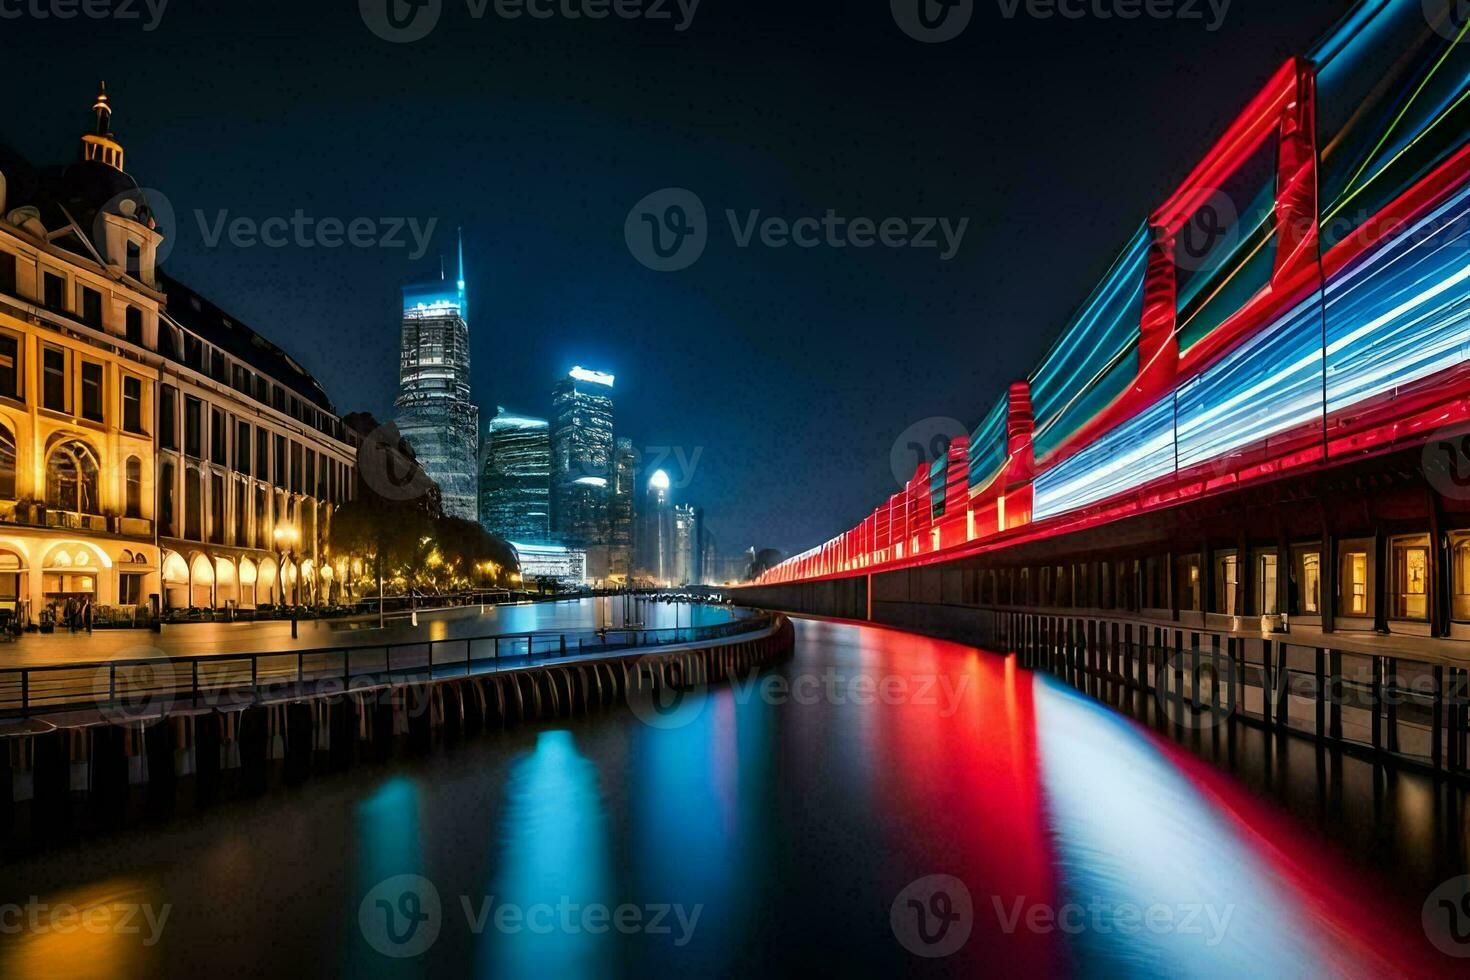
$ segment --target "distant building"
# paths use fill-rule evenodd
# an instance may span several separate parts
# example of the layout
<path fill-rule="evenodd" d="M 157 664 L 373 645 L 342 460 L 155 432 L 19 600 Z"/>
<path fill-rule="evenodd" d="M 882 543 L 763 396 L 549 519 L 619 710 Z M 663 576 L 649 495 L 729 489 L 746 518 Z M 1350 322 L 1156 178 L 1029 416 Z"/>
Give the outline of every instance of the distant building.
<path fill-rule="evenodd" d="M 697 526 L 698 532 L 696 551 L 698 565 L 695 583 L 701 585 L 716 584 L 724 580 L 718 576 L 716 569 L 718 548 L 716 538 L 710 530 L 702 507 L 697 513 Z"/>
<path fill-rule="evenodd" d="M 673 567 L 672 584 L 684 585 L 697 583 L 697 543 L 698 537 L 697 512 L 692 505 L 676 504 L 673 508 Z"/>
<path fill-rule="evenodd" d="M 613 376 L 576 367 L 553 387 L 552 464 L 552 529 L 563 542 L 576 548 L 608 543 L 608 517 L 613 449 Z"/>
<path fill-rule="evenodd" d="M 658 470 L 650 477 L 638 515 L 638 544 L 636 565 L 639 577 L 650 580 L 659 585 L 667 585 L 674 579 L 674 542 L 673 511 L 669 496 L 670 480 L 664 471 Z"/>
<path fill-rule="evenodd" d="M 550 425 L 547 420 L 516 415 L 499 408 L 486 433 L 484 460 L 479 483 L 479 520 L 486 530 L 507 540 L 547 544 L 550 539 L 550 491 L 551 457 Z"/>
<path fill-rule="evenodd" d="M 478 492 L 479 411 L 471 399 L 468 312 L 461 241 L 458 276 L 454 282 L 443 279 L 406 286 L 403 290 L 403 311 L 400 364 L 400 390 L 396 403 L 398 432 L 411 444 L 421 465 L 441 488 L 445 514 L 468 520 L 477 520 Z"/>
<path fill-rule="evenodd" d="M 620 438 L 615 441 L 609 509 L 609 578 L 626 583 L 634 571 L 635 546 L 637 454 L 630 439 Z"/>
<path fill-rule="evenodd" d="M 538 578 L 550 578 L 567 585 L 581 586 L 587 583 L 587 556 L 585 551 L 557 545 L 522 543 L 512 543 L 518 558 L 522 580 L 525 585 L 533 585 Z"/>

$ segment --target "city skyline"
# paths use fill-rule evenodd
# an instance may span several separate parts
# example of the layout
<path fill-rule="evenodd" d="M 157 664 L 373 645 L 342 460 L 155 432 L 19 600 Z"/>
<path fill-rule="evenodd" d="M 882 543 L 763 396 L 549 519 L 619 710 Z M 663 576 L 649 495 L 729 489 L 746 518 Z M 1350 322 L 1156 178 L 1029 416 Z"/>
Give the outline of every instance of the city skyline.
<path fill-rule="evenodd" d="M 261 28 L 248 9 L 174 7 L 148 41 L 157 58 L 141 66 L 105 21 L 26 22 L 27 45 L 10 53 L 18 72 L 40 69 L 40 51 L 62 50 L 127 102 L 129 164 L 167 194 L 175 213 L 171 269 L 209 295 L 231 295 L 243 321 L 266 323 L 290 312 L 298 357 L 344 403 L 389 419 L 398 374 L 377 353 L 398 340 L 397 291 L 403 281 L 435 278 L 462 224 L 475 309 L 471 378 L 479 405 L 537 408 L 556 372 L 573 363 L 597 364 L 623 381 L 622 417 L 643 446 L 705 450 L 687 490 L 720 517 L 728 542 L 798 551 L 852 525 L 898 485 L 885 458 L 907 426 L 934 418 L 976 425 L 976 405 L 1036 362 L 1140 210 L 1189 170 L 1249 89 L 1349 8 L 1348 2 L 1238 0 L 1216 34 L 1187 23 L 1144 20 L 1090 25 L 977 17 L 976 29 L 945 46 L 918 45 L 898 31 L 883 3 L 839 17 L 842 8 L 751 0 L 737 9 L 706 4 L 686 35 L 635 25 L 603 31 L 546 31 L 587 74 L 551 68 L 532 22 L 468 24 L 461 9 L 419 45 L 388 45 L 364 28 L 356 9 L 267 5 L 276 43 L 301 72 L 286 80 L 229 43 Z M 974 216 L 963 249 L 948 263 L 908 252 L 880 262 L 880 250 L 740 247 L 728 230 L 724 211 L 794 220 L 831 209 L 846 217 Z M 706 201 L 714 226 L 708 253 L 695 267 L 670 276 L 647 271 L 628 254 L 622 225 L 634 203 L 661 187 L 688 187 Z M 373 220 L 384 238 L 392 220 L 415 220 L 426 243 L 401 226 L 395 247 L 239 246 L 227 232 L 233 220 L 292 219 L 299 208 L 308 219 Z M 0 135 L 40 161 L 70 150 L 79 121 L 75 89 L 69 85 L 35 91 Z M 750 474 L 780 471 L 795 495 L 814 496 L 832 471 L 850 472 L 823 514 L 794 513 L 760 502 Z M 991 356 L 909 372 L 921 354 L 975 335 Z M 1069 248 L 1044 269 L 1019 241 L 1033 228 L 1065 228 Z M 906 105 L 917 150 L 877 137 L 871 115 Z M 739 64 L 769 43 L 768 22 L 786 25 L 767 74 L 746 87 Z M 852 87 L 855 99 L 836 108 L 806 81 L 810 70 Z M 974 114 L 932 97 L 932 90 L 988 93 Z M 1101 160 L 1118 178 L 1094 208 L 1089 173 Z M 1159 118 L 1155 103 L 1166 89 L 1191 110 Z M 323 61 L 311 37 L 336 38 L 333 58 Z M 881 78 L 857 67 L 865 59 L 895 66 Z M 1077 131 L 1092 149 L 1085 156 L 1068 152 Z M 864 151 L 833 155 L 834 138 Z M 407 57 L 422 63 L 405 78 L 398 69 Z M 1115 62 L 1131 67 L 1096 86 Z M 451 133 L 455 152 L 432 152 Z M 659 350 L 656 364 L 632 352 Z M 527 367 L 496 375 L 501 362 Z M 668 81 L 649 90 L 647 72 Z"/>

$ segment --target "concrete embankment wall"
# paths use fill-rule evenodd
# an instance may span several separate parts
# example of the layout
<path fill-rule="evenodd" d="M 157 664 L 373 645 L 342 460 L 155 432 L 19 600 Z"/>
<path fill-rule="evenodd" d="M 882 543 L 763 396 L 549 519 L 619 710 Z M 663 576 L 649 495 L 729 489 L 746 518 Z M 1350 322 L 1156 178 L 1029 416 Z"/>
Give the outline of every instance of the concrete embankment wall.
<path fill-rule="evenodd" d="M 956 640 L 975 642 L 994 627 L 994 613 L 974 607 L 971 591 L 973 578 L 958 570 L 922 568 L 817 582 L 745 587 L 729 592 L 736 604 L 801 614 L 862 620 Z"/>
<path fill-rule="evenodd" d="M 264 695 L 252 702 L 210 706 L 161 704 L 36 716 L 0 726 L 0 850 L 16 851 L 126 824 L 150 821 L 206 803 L 251 795 L 359 764 L 383 761 L 399 752 L 428 752 L 478 734 L 629 705 L 639 714 L 652 711 L 660 692 L 703 687 L 755 672 L 792 656 L 795 632 L 789 620 L 780 618 L 764 633 L 674 648 L 453 677 L 371 684 L 306 696 Z"/>

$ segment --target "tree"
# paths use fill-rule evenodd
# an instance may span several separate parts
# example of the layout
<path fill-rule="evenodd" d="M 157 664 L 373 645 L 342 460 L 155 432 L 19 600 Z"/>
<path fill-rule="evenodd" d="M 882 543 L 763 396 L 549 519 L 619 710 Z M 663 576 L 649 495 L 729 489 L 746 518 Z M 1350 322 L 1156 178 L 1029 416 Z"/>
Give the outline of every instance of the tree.
<path fill-rule="evenodd" d="M 434 522 L 434 537 L 441 566 L 452 581 L 483 585 L 505 584 L 520 568 L 513 548 L 502 539 L 489 533 L 478 523 L 444 515 Z"/>
<path fill-rule="evenodd" d="M 442 494 L 419 464 L 410 445 L 402 438 L 394 424 L 377 425 L 370 415 L 358 414 L 347 418 L 348 425 L 362 435 L 358 453 L 357 480 L 354 498 L 341 506 L 330 524 L 329 543 L 333 552 L 361 557 L 373 565 L 378 582 L 380 625 L 383 618 L 383 582 L 386 568 L 407 566 L 411 572 L 417 569 L 422 542 L 433 535 L 435 521 L 442 517 Z"/>

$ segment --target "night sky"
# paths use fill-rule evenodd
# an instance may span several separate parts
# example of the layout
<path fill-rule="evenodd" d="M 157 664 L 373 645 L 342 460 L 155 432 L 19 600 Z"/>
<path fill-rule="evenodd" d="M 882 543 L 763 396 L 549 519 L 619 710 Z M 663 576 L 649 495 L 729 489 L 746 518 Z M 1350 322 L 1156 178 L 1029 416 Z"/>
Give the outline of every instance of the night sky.
<path fill-rule="evenodd" d="M 1010 381 L 1024 377 L 1148 211 L 1167 196 L 1274 68 L 1308 47 L 1352 5 L 1346 0 L 1234 0 L 1218 31 L 1204 0 L 1197 20 L 1006 19 L 1000 0 L 979 0 L 965 34 L 946 44 L 920 44 L 898 29 L 887 0 L 703 0 L 685 32 L 673 20 L 472 19 L 464 0 L 446 0 L 437 29 L 417 43 L 390 44 L 368 30 L 356 0 L 230 3 L 171 0 L 154 30 L 144 0 L 125 0 L 139 18 L 39 20 L 27 12 L 53 0 L 0 0 L 7 90 L 0 137 L 39 164 L 71 161 L 99 78 L 106 78 L 131 175 L 168 196 L 178 220 L 167 268 L 290 352 L 322 381 L 338 409 L 390 417 L 397 376 L 399 285 L 438 270 L 438 253 L 452 255 L 455 226 L 465 228 L 475 396 L 487 421 L 497 403 L 526 414 L 548 415 L 551 383 L 575 363 L 617 374 L 617 429 L 652 456 L 671 446 L 698 465 L 676 497 L 705 507 L 724 554 L 753 544 L 797 552 L 853 525 L 896 488 L 889 455 L 898 434 L 928 418 L 953 417 L 972 427 Z M 765 216 L 971 219 L 958 254 L 945 263 L 936 250 L 737 247 L 724 211 Z M 221 212 L 258 221 L 300 211 L 312 218 L 438 221 L 428 255 L 413 263 L 406 247 L 243 247 L 209 238 Z M 709 247 L 695 266 L 673 274 L 650 271 L 629 255 L 623 227 L 634 203 L 665 186 L 694 190 L 710 213 Z"/>

